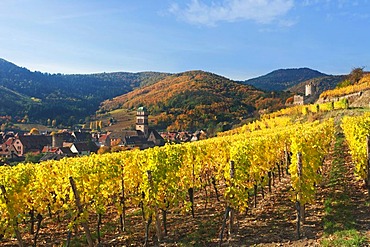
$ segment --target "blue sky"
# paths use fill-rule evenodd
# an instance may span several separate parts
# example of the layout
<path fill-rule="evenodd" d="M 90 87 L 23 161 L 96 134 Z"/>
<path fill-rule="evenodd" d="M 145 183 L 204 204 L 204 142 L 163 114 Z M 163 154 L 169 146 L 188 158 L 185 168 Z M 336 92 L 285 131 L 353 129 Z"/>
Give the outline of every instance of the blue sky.
<path fill-rule="evenodd" d="M 365 71 L 370 69 L 370 0 L 201 0 L 48 0 L 0 0 L 0 57 L 33 71 L 68 74 L 122 71 L 128 72 L 155 71 L 176 73 L 191 70 L 202 70 L 211 72 L 237 80 L 243 80 L 265 74 L 277 69 L 307 67 L 329 74 L 347 74 L 355 67 L 365 67 Z"/>

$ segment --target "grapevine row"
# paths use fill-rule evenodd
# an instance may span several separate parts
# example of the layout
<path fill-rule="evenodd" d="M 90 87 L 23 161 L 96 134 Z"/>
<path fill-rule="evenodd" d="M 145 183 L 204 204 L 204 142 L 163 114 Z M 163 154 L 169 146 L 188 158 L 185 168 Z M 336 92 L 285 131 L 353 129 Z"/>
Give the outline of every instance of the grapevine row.
<path fill-rule="evenodd" d="M 370 179 L 369 156 L 369 152 L 370 120 L 370 114 L 367 113 L 361 116 L 352 117 L 346 116 L 342 119 L 342 123 L 341 126 L 350 150 L 351 157 L 353 162 L 355 166 L 355 171 L 358 177 L 359 178 L 364 180 L 370 193 Z"/>
<path fill-rule="evenodd" d="M 331 90 L 324 91 L 320 96 L 320 98 L 327 98 L 327 97 L 331 98 L 335 97 L 339 97 L 350 94 L 368 90 L 370 89 L 370 76 L 366 75 L 358 82 L 360 83 L 340 88 L 336 88 Z"/>
<path fill-rule="evenodd" d="M 20 164 L 14 167 L 4 166 L 0 168 L 0 235 L 7 237 L 16 234 L 19 242 L 22 242 L 18 223 L 29 221 L 30 214 L 53 217 L 69 222 L 69 230 L 78 224 L 87 223 L 91 214 L 104 215 L 109 206 L 113 206 L 121 219 L 121 230 L 125 230 L 125 213 L 128 208 L 141 208 L 143 219 L 149 224 L 155 218 L 159 241 L 162 234 L 166 234 L 165 215 L 162 228 L 157 212 L 161 211 L 165 214 L 169 210 L 181 209 L 185 212 L 191 210 L 194 216 L 194 193 L 212 183 L 217 194 L 217 188 L 222 188 L 222 201 L 233 209 L 242 211 L 248 208 L 250 191 L 259 186 L 265 186 L 270 172 L 276 171 L 288 152 L 292 152 L 292 162 L 289 169 L 292 179 L 292 201 L 299 195 L 303 204 L 313 201 L 314 184 L 319 182 L 320 176 L 319 170 L 333 135 L 333 121 L 329 120 L 322 123 L 294 124 L 284 127 L 280 126 L 273 128 L 251 131 L 234 135 L 214 138 L 198 142 L 157 147 L 141 151 L 137 150 L 75 158 L 68 158 L 58 161 L 46 161 L 39 164 Z M 298 179 L 296 158 L 298 153 L 302 153 L 304 176 Z M 230 160 L 235 164 L 235 174 L 230 175 Z M 75 185 L 76 191 L 72 189 L 72 181 Z M 78 191 L 79 201 L 76 200 Z"/>
<path fill-rule="evenodd" d="M 309 113 L 327 112 L 328 111 L 343 109 L 347 109 L 349 108 L 349 104 L 348 99 L 344 98 L 337 101 L 334 101 L 325 103 L 317 104 L 301 105 L 297 105 L 290 107 L 281 109 L 281 110 L 271 113 L 264 115 L 263 118 L 266 119 L 272 118 L 272 119 L 284 116 L 295 116 L 306 115 Z"/>

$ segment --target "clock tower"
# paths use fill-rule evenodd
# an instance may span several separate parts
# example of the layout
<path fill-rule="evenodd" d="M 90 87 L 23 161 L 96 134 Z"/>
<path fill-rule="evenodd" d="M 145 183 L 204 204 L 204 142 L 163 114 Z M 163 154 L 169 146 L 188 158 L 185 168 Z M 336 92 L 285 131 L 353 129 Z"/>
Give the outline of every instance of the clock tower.
<path fill-rule="evenodd" d="M 147 111 L 145 107 L 140 107 L 137 109 L 136 116 L 136 130 L 141 131 L 143 134 L 144 132 L 145 137 L 148 137 L 149 128 L 148 127 L 148 115 Z"/>

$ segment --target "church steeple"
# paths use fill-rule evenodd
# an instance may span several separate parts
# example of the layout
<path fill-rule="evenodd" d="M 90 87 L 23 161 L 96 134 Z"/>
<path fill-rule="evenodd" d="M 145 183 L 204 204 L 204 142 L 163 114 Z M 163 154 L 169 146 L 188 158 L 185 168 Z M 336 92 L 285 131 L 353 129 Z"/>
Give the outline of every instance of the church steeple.
<path fill-rule="evenodd" d="M 143 132 L 146 137 L 148 136 L 148 129 L 149 131 L 148 124 L 148 115 L 147 111 L 145 107 L 140 107 L 137 109 L 136 118 L 136 130 Z"/>

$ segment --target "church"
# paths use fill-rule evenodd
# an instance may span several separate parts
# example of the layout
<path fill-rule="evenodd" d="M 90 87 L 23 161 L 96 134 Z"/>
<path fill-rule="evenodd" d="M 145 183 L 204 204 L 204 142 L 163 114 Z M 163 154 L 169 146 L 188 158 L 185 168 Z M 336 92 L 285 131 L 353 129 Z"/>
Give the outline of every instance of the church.
<path fill-rule="evenodd" d="M 131 149 L 136 148 L 144 149 L 156 146 L 163 146 L 165 142 L 164 140 L 156 130 L 152 128 L 149 128 L 148 113 L 146 107 L 139 107 L 136 112 L 136 125 L 135 130 L 125 130 L 117 132 L 111 132 L 107 138 L 109 138 L 109 142 L 111 146 L 116 145 L 125 146 Z"/>

